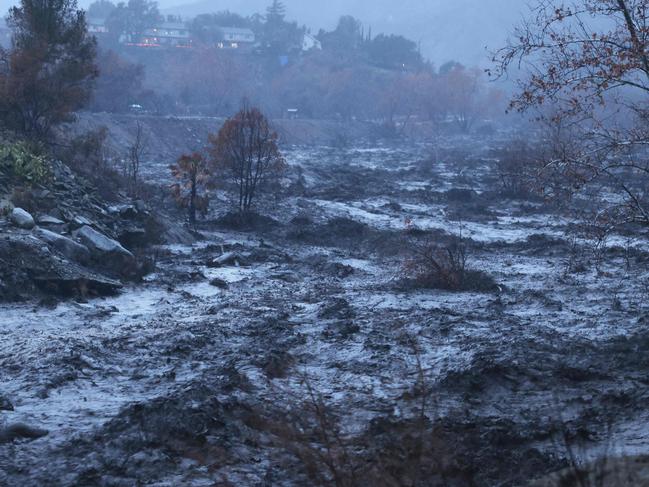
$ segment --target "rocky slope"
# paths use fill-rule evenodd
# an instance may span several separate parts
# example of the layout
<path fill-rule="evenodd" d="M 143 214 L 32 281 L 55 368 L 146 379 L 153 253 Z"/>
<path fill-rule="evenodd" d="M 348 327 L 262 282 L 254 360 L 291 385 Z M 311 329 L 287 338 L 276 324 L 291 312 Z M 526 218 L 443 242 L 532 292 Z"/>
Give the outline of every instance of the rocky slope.
<path fill-rule="evenodd" d="M 138 280 L 150 270 L 151 260 L 144 249 L 151 244 L 160 243 L 169 237 L 162 216 L 151 211 L 143 201 L 132 202 L 123 196 L 120 201 L 109 203 L 100 197 L 95 187 L 60 162 L 51 161 L 51 179 L 41 184 L 24 184 L 4 173 L 0 190 L 6 217 L 0 218 L 0 301 L 30 299 L 35 296 L 88 297 L 116 293 L 122 286 L 124 281 Z"/>

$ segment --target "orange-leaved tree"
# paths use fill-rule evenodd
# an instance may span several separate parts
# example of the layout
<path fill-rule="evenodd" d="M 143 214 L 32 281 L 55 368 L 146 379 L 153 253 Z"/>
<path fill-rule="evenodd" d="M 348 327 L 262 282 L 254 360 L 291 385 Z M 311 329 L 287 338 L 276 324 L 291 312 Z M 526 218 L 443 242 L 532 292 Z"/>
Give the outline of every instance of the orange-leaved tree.
<path fill-rule="evenodd" d="M 210 172 L 206 158 L 200 153 L 196 152 L 188 155 L 182 155 L 178 160 L 176 164 L 170 166 L 171 172 L 176 181 L 172 186 L 172 193 L 178 203 L 183 207 L 188 209 L 189 219 L 190 223 L 194 224 L 196 220 L 196 213 L 197 209 L 205 213 L 207 210 L 209 202 L 209 196 L 207 192 L 210 176 Z"/>
<path fill-rule="evenodd" d="M 601 209 L 596 213 L 597 221 L 610 227 L 631 222 L 649 225 L 649 159 L 646 148 L 649 143 L 649 8 L 648 0 L 535 0 L 529 17 L 515 32 L 508 44 L 495 55 L 495 74 L 503 75 L 510 71 L 521 73 L 518 93 L 511 103 L 512 108 L 522 111 L 532 110 L 553 129 L 551 143 L 555 147 L 540 176 L 548 176 L 550 181 L 562 180 L 567 193 L 590 190 L 589 197 L 599 196 Z"/>
<path fill-rule="evenodd" d="M 272 129 L 268 120 L 259 109 L 244 106 L 236 115 L 226 121 L 218 133 L 209 136 L 211 158 L 214 169 L 221 176 L 231 181 L 235 188 L 239 211 L 246 214 L 251 210 L 254 200 L 267 183 L 281 174 L 285 167 L 285 161 L 277 145 L 278 135 Z"/>

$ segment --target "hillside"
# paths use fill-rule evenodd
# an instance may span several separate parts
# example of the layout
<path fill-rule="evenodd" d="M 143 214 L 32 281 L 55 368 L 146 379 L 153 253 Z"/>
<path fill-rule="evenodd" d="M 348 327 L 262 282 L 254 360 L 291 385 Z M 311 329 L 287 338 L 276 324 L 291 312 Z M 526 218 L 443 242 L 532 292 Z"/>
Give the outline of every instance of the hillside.
<path fill-rule="evenodd" d="M 400 1 L 400 8 L 394 9 L 394 3 L 386 0 L 332 0 L 323 5 L 313 0 L 286 0 L 287 16 L 301 24 L 305 24 L 316 33 L 320 28 L 329 29 L 334 27 L 341 14 L 349 14 L 358 18 L 376 33 L 381 32 L 400 34 L 419 42 L 425 55 L 438 64 L 453 59 L 457 59 L 467 64 L 483 64 L 485 60 L 485 47 L 496 48 L 505 40 L 511 25 L 519 19 L 524 3 L 516 0 L 486 0 L 479 2 L 471 0 L 459 0 L 455 2 L 408 0 Z M 202 0 L 181 4 L 165 9 L 165 13 L 191 17 L 201 13 L 227 9 L 247 15 L 264 11 L 269 2 L 265 0 L 223 0 L 216 5 L 212 0 Z"/>

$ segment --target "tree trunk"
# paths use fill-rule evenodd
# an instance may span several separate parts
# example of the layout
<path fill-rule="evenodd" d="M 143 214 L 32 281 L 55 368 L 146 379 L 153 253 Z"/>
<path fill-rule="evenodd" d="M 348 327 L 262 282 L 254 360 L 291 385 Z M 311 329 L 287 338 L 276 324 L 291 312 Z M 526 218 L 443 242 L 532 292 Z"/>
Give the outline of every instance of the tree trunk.
<path fill-rule="evenodd" d="M 193 177 L 191 184 L 191 189 L 189 205 L 189 221 L 191 225 L 194 225 L 196 221 L 196 208 L 195 204 L 196 194 L 196 181 Z"/>

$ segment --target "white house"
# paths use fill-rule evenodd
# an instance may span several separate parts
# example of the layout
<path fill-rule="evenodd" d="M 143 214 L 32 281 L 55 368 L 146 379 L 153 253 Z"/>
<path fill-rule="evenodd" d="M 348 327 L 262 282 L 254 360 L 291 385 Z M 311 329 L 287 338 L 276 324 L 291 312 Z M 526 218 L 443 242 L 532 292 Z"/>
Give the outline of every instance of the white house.
<path fill-rule="evenodd" d="M 105 19 L 90 18 L 88 21 L 88 31 L 90 34 L 97 35 L 108 34 L 108 29 L 105 24 Z"/>
<path fill-rule="evenodd" d="M 253 45 L 255 41 L 255 35 L 252 29 L 231 27 L 220 27 L 221 39 L 217 44 L 217 47 L 222 48 L 232 48 L 234 49 Z"/>
<path fill-rule="evenodd" d="M 322 48 L 321 42 L 310 34 L 306 33 L 304 35 L 302 46 L 302 51 L 309 51 L 314 49 L 317 50 L 321 50 Z"/>
<path fill-rule="evenodd" d="M 165 22 L 153 27 L 146 29 L 141 37 L 135 44 L 142 47 L 192 47 L 192 42 L 189 30 L 184 23 L 174 22 Z"/>

